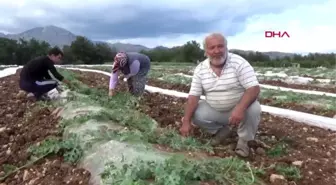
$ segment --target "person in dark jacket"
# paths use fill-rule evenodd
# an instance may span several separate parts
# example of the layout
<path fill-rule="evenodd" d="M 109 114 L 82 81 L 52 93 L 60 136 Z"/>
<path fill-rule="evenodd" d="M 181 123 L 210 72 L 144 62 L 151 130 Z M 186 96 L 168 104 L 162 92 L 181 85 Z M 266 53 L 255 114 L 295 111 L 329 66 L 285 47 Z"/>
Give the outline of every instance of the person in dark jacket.
<path fill-rule="evenodd" d="M 114 59 L 114 64 L 111 75 L 109 87 L 109 96 L 113 96 L 115 93 L 115 89 L 117 85 L 118 81 L 118 74 L 120 70 L 125 76 L 126 81 L 127 80 L 129 91 L 130 93 L 136 96 L 141 96 L 144 92 L 147 79 L 147 75 L 150 69 L 150 58 L 147 56 L 143 54 L 134 52 L 121 52 L 117 53 Z"/>
<path fill-rule="evenodd" d="M 58 48 L 54 48 L 49 51 L 47 56 L 41 56 L 33 59 L 26 64 L 23 68 L 20 74 L 20 79 L 19 84 L 20 88 L 28 93 L 34 94 L 36 100 L 44 100 L 48 99 L 46 93 L 58 86 L 58 81 L 62 81 L 67 84 L 70 83 L 59 73 L 58 73 L 54 65 L 60 62 L 63 56 L 63 52 Z M 49 70 L 51 73 L 57 80 L 52 79 L 48 72 Z"/>

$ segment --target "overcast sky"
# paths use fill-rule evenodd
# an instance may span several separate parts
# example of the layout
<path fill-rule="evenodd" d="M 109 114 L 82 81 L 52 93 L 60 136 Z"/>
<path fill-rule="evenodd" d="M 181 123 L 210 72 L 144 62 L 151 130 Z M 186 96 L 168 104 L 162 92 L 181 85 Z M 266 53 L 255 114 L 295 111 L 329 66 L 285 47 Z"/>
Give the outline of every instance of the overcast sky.
<path fill-rule="evenodd" d="M 95 40 L 103 40 L 113 42 L 120 42 L 144 45 L 150 47 L 154 47 L 158 45 L 169 46 L 180 45 L 190 40 L 201 42 L 205 34 L 212 32 L 221 32 L 228 38 L 229 48 L 244 49 L 264 51 L 309 52 L 336 52 L 336 0 L 284 0 L 280 1 L 262 0 L 168 0 L 144 0 L 140 1 L 130 0 L 93 0 L 89 1 L 81 0 L 60 0 L 56 1 L 44 0 L 0 0 L 0 31 L 6 33 L 18 33 L 39 26 L 53 25 L 62 27 L 76 34 L 83 35 Z M 275 38 L 265 38 L 265 30 L 274 31 L 286 31 L 291 37 Z"/>

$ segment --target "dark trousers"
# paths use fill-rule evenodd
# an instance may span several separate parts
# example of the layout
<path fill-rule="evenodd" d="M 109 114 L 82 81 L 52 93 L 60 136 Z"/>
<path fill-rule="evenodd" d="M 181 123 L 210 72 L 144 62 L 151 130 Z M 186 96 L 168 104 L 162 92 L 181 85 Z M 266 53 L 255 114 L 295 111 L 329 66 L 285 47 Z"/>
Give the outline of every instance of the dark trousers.
<path fill-rule="evenodd" d="M 46 80 L 42 81 L 30 82 L 22 80 L 20 80 L 20 88 L 25 91 L 29 93 L 33 93 L 36 98 L 39 99 L 40 97 L 48 92 L 53 89 L 57 87 L 58 85 L 57 81 L 53 80 Z"/>

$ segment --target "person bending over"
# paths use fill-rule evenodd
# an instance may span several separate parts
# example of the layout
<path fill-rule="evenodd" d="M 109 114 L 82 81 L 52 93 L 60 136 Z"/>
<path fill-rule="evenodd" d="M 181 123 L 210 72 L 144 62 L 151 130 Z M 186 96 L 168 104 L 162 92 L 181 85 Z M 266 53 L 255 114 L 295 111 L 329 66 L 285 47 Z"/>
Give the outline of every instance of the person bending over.
<path fill-rule="evenodd" d="M 48 100 L 46 93 L 58 86 L 58 82 L 51 77 L 48 72 L 49 71 L 57 80 L 62 81 L 67 84 L 69 83 L 62 75 L 58 73 L 54 65 L 55 64 L 60 62 L 63 56 L 63 52 L 58 48 L 53 48 L 49 51 L 47 56 L 43 56 L 37 57 L 31 60 L 25 64 L 20 74 L 20 79 L 19 84 L 20 88 L 28 93 L 34 94 L 36 100 Z"/>
<path fill-rule="evenodd" d="M 114 64 L 111 75 L 110 79 L 109 90 L 109 96 L 115 96 L 115 89 L 117 85 L 118 81 L 118 74 L 120 70 L 125 76 L 124 76 L 127 81 L 129 90 L 130 93 L 136 96 L 141 96 L 144 92 L 147 79 L 147 75 L 150 69 L 150 58 L 144 54 L 133 52 L 120 52 L 116 54 L 114 60 Z"/>
<path fill-rule="evenodd" d="M 193 125 L 199 126 L 215 136 L 211 142 L 214 145 L 218 145 L 228 137 L 231 133 L 231 129 L 230 125 L 234 126 L 238 126 L 237 131 L 239 137 L 235 152 L 238 156 L 247 157 L 249 153 L 248 141 L 254 140 L 260 120 L 261 114 L 261 107 L 257 99 L 259 95 L 260 91 L 259 83 L 253 68 L 246 60 L 239 55 L 228 53 L 227 42 L 223 35 L 215 33 L 206 37 L 204 41 L 204 47 L 207 59 L 202 62 L 195 68 L 183 119 L 182 120 L 182 125 L 180 129 L 181 134 L 187 136 Z M 203 91 L 207 100 L 199 101 Z"/>

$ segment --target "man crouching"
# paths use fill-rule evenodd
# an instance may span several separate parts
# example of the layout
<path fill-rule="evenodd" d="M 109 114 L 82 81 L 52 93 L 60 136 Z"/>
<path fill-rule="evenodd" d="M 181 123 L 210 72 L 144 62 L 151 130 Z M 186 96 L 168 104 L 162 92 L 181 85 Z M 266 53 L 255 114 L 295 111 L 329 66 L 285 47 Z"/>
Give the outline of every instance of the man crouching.
<path fill-rule="evenodd" d="M 192 82 L 186 107 L 180 130 L 181 134 L 185 136 L 189 134 L 193 124 L 201 128 L 214 135 L 212 142 L 211 140 L 212 145 L 218 145 L 230 135 L 231 129 L 229 125 L 238 126 L 238 133 L 239 139 L 235 150 L 236 154 L 243 157 L 247 157 L 249 153 L 248 141 L 253 140 L 257 131 L 261 115 L 261 106 L 257 100 L 260 90 L 259 83 L 253 68 L 245 59 L 235 54 L 228 53 L 227 42 L 224 36 L 218 33 L 214 33 L 206 37 L 204 41 L 204 47 L 206 55 L 208 58 L 199 64 L 194 71 Z M 199 100 L 204 91 L 206 100 Z"/>
<path fill-rule="evenodd" d="M 60 62 L 63 56 L 63 52 L 58 48 L 54 48 L 49 51 L 48 56 L 43 56 L 35 58 L 28 62 L 23 68 L 20 74 L 20 88 L 28 93 L 34 94 L 36 100 L 50 100 L 45 94 L 53 89 L 58 87 L 58 81 L 62 81 L 67 84 L 69 83 L 62 75 L 58 73 L 54 65 Z M 56 79 L 52 79 L 48 72 L 49 70 Z"/>

